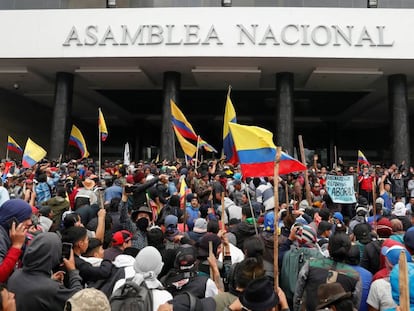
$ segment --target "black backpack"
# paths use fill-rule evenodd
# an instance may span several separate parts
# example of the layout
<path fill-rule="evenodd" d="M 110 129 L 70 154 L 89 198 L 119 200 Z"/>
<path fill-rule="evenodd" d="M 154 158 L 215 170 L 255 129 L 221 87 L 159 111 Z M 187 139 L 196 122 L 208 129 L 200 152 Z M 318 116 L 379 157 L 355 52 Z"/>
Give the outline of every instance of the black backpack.
<path fill-rule="evenodd" d="M 110 299 L 111 310 L 114 311 L 122 310 L 127 311 L 153 311 L 153 295 L 151 289 L 148 289 L 144 281 L 139 285 L 132 281 L 126 281 L 124 285 L 117 289 L 112 295 Z"/>
<path fill-rule="evenodd" d="M 158 225 L 163 225 L 166 217 L 169 215 L 173 215 L 179 217 L 179 213 L 178 212 L 177 207 L 172 206 L 168 204 L 166 204 L 161 210 L 158 217 L 157 221 Z"/>

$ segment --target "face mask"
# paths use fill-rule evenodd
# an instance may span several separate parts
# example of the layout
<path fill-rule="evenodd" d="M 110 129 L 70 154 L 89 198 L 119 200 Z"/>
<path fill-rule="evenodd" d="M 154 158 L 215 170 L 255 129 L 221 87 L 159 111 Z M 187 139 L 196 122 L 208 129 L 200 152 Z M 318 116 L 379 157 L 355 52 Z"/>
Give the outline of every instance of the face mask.
<path fill-rule="evenodd" d="M 149 220 L 147 218 L 143 217 L 141 218 L 139 218 L 136 222 L 137 227 L 142 231 L 146 231 L 148 227 L 149 223 Z"/>

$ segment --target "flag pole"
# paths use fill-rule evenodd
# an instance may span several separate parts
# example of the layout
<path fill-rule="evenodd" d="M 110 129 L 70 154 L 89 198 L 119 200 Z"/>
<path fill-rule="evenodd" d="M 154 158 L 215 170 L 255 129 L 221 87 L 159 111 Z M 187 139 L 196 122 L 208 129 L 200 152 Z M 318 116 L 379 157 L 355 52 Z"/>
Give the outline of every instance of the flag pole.
<path fill-rule="evenodd" d="M 305 179 L 305 185 L 306 195 L 306 199 L 308 202 L 309 206 L 312 206 L 312 201 L 310 192 L 310 188 L 308 175 L 308 171 L 307 168 L 304 175 Z M 302 135 L 298 135 L 300 150 L 302 163 L 306 166 L 306 162 L 304 149 Z"/>
<path fill-rule="evenodd" d="M 220 228 L 224 231 L 226 230 L 225 223 L 225 219 L 226 215 L 225 206 L 224 207 L 225 201 L 224 203 L 225 192 L 222 192 L 221 195 L 221 204 L 222 208 L 221 212 L 222 214 L 221 218 L 222 224 L 222 228 Z M 223 252 L 224 254 L 224 249 Z"/>
<path fill-rule="evenodd" d="M 221 228 L 223 232 L 223 235 L 226 230 L 225 223 L 225 219 L 227 215 L 225 209 L 225 204 L 224 200 L 225 196 L 225 191 L 221 192 L 221 208 L 222 206 L 221 213 Z M 223 262 L 224 260 L 224 254 L 226 253 L 226 249 L 224 244 L 223 242 L 222 246 Z M 230 220 L 228 219 L 227 219 L 228 221 Z"/>
<path fill-rule="evenodd" d="M 5 159 L 8 160 L 9 152 L 8 146 L 8 142 L 7 140 L 6 149 L 6 155 Z"/>
<path fill-rule="evenodd" d="M 407 263 L 406 252 L 402 250 L 399 259 L 399 283 L 398 281 L 399 286 L 400 300 L 399 298 L 400 306 L 400 310 L 405 311 L 409 311 L 410 309 L 410 304 L 409 285 L 408 272 Z"/>
<path fill-rule="evenodd" d="M 278 276 L 279 272 L 278 265 L 278 228 L 278 223 L 279 201 L 279 194 L 278 190 L 279 182 L 279 166 L 281 154 L 281 147 L 279 146 L 276 150 L 276 158 L 274 168 L 274 200 L 275 204 L 274 213 L 274 232 L 273 236 L 274 240 L 274 247 L 273 245 L 274 253 L 274 290 L 277 291 L 278 289 Z"/>
<path fill-rule="evenodd" d="M 230 97 L 231 90 L 232 88 L 230 84 L 228 87 L 227 97 Z"/>
<path fill-rule="evenodd" d="M 99 107 L 98 109 L 98 163 L 99 161 L 98 168 L 98 178 L 100 182 L 101 180 L 101 147 L 101 126 L 99 125 L 100 119 L 99 121 L 101 109 Z"/>
<path fill-rule="evenodd" d="M 198 134 L 197 139 L 197 144 L 196 148 L 197 147 L 196 151 L 196 155 L 195 168 L 197 170 L 198 159 L 199 147 L 200 136 Z"/>
<path fill-rule="evenodd" d="M 285 184 L 285 190 L 286 204 L 289 205 L 289 191 L 288 186 L 288 182 L 286 179 Z"/>
<path fill-rule="evenodd" d="M 246 193 L 248 198 L 250 210 L 252 214 L 253 222 L 255 230 L 256 237 L 257 235 L 258 237 L 258 232 L 256 220 L 254 216 L 255 216 L 255 215 L 252 205 L 251 201 L 250 194 L 247 187 L 249 186 L 247 184 L 245 180 L 245 189 L 247 189 Z"/>
<path fill-rule="evenodd" d="M 376 209 L 376 177 L 375 175 L 372 183 L 372 187 L 373 205 L 373 219 L 374 231 L 377 232 L 377 228 Z"/>

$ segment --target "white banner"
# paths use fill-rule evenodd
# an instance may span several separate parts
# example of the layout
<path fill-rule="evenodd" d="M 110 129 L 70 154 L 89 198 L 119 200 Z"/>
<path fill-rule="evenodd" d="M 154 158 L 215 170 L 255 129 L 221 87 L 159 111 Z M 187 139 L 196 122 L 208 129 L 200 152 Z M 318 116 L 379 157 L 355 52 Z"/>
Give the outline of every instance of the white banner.
<path fill-rule="evenodd" d="M 130 165 L 130 149 L 128 141 L 125 145 L 124 150 L 124 165 Z"/>
<path fill-rule="evenodd" d="M 335 204 L 336 203 L 355 203 L 356 199 L 354 189 L 354 183 L 353 176 L 342 176 L 328 175 L 326 182 L 326 188 L 327 192 Z"/>

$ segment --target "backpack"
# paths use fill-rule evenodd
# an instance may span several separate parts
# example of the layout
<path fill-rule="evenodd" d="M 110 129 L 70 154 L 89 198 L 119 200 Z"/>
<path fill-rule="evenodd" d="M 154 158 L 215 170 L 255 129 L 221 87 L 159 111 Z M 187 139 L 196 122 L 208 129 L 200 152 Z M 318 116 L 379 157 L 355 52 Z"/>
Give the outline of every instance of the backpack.
<path fill-rule="evenodd" d="M 283 256 L 283 260 L 281 272 L 280 277 L 280 286 L 285 293 L 288 300 L 288 302 L 292 302 L 295 291 L 296 285 L 298 279 L 298 275 L 303 265 L 311 259 L 318 258 L 325 258 L 318 248 L 313 248 L 295 247 L 289 251 Z"/>
<path fill-rule="evenodd" d="M 110 299 L 111 310 L 114 311 L 122 310 L 135 311 L 153 311 L 153 295 L 151 290 L 146 286 L 145 282 L 139 285 L 132 281 L 126 281 L 124 285 L 117 289 L 112 295 Z"/>
<path fill-rule="evenodd" d="M 176 207 L 172 206 L 167 203 L 161 210 L 158 216 L 157 222 L 159 226 L 160 225 L 164 224 L 165 218 L 169 215 L 173 215 L 179 217 L 178 212 Z"/>
<path fill-rule="evenodd" d="M 171 271 L 161 279 L 165 289 L 173 295 L 171 296 L 175 296 L 184 292 L 188 292 L 192 294 L 198 298 L 204 298 L 208 279 L 210 279 L 207 276 L 197 275 L 197 272 L 179 272 Z"/>

